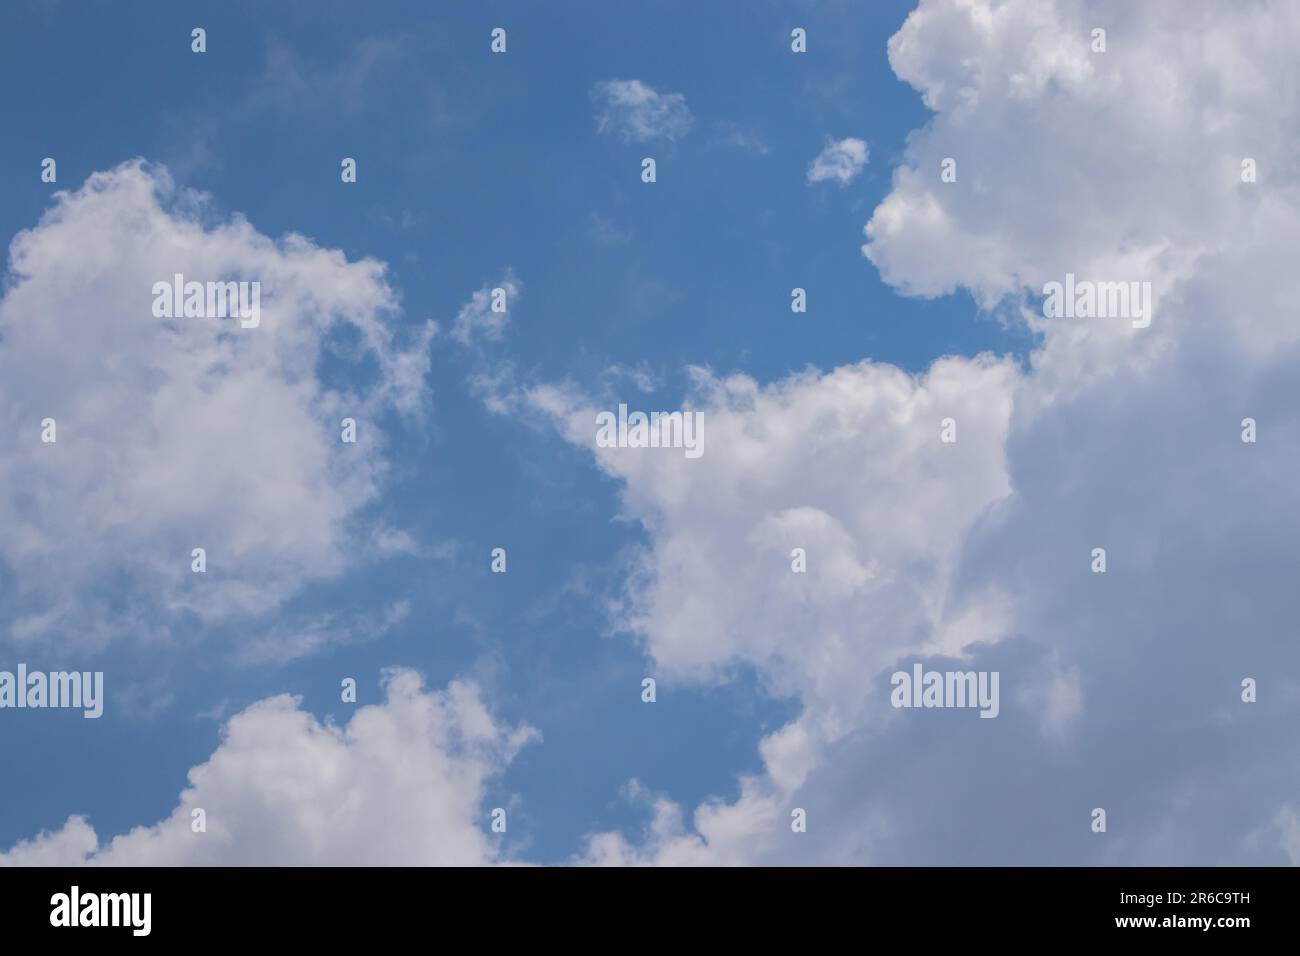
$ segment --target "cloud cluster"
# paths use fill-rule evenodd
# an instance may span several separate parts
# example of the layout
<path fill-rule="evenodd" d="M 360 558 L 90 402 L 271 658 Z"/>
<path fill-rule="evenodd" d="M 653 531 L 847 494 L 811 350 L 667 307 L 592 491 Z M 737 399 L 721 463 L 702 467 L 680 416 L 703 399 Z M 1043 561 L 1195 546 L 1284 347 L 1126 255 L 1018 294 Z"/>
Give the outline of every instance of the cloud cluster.
<path fill-rule="evenodd" d="M 1300 602 L 1284 579 L 1300 526 L 1300 410 L 1290 383 L 1300 374 L 1300 328 L 1289 318 L 1300 276 L 1284 259 L 1300 235 L 1300 196 L 1293 184 L 1300 103 L 1294 58 L 1300 12 L 1275 5 L 1153 4 L 924 0 L 890 43 L 891 64 L 936 113 L 911 139 L 891 190 L 867 223 L 865 255 L 901 293 L 937 297 L 962 288 L 1038 336 L 1027 368 L 988 358 L 940 360 L 919 380 L 871 363 L 760 385 L 741 376 L 701 376 L 693 402 L 706 413 L 709 451 L 696 463 L 633 449 L 591 449 L 601 468 L 622 481 L 624 511 L 645 527 L 650 545 L 619 616 L 668 676 L 725 681 L 736 668 L 755 668 L 772 693 L 797 699 L 801 716 L 761 742 L 765 773 L 743 781 L 739 800 L 706 802 L 691 815 L 661 797 L 645 835 L 594 834 L 583 859 L 601 862 L 1161 863 L 1284 862 L 1294 851 L 1292 727 L 1300 709 L 1300 652 L 1290 635 Z M 911 660 L 1001 672 L 1004 700 L 998 720 L 962 720 L 971 713 L 895 711 L 888 706 L 889 671 Z M 1157 305 L 1150 328 L 1104 319 L 1045 319 L 1035 310 L 1042 285 L 1070 274 L 1099 281 L 1152 281 Z M 591 447 L 590 403 L 561 389 L 533 389 L 530 397 L 578 444 Z M 1090 832 L 1090 811 L 1100 805 L 1111 815 L 1107 834 Z M 807 547 L 807 576 L 790 573 L 791 547 Z M 938 419 L 956 419 L 958 443 L 940 445 Z M 1240 700 L 1246 676 L 1268 689 L 1254 705 Z M 790 808 L 807 809 L 808 833 L 790 834 Z M 1244 417 L 1262 423 L 1259 442 L 1241 442 Z M 1108 549 L 1107 573 L 1091 573 L 1094 547 Z M 1108 52 L 1091 51 L 1093 27 L 1107 28 Z M 1258 160 L 1259 182 L 1242 181 L 1245 157 Z M 940 176 L 944 158 L 955 159 L 956 181 Z"/>
<path fill-rule="evenodd" d="M 293 697 L 283 695 L 260 701 L 229 719 L 221 744 L 207 761 L 189 771 L 189 784 L 171 815 L 154 825 L 139 827 L 102 844 L 90 824 L 81 816 L 70 817 L 61 828 L 22 842 L 0 856 L 0 865 L 337 865 L 479 865 L 504 861 L 499 836 L 489 831 L 487 785 L 538 732 L 525 725 L 505 726 L 489 713 L 475 684 L 454 682 L 442 691 L 425 690 L 417 673 L 398 669 L 384 674 L 384 702 L 359 708 L 344 728 L 317 720 Z M 196 809 L 204 810 L 206 832 L 194 832 Z"/>
<path fill-rule="evenodd" d="M 141 638 L 167 637 L 177 620 L 226 621 L 271 611 L 311 582 L 332 578 L 349 566 L 376 532 L 359 525 L 360 512 L 378 493 L 386 465 L 377 417 L 392 411 L 418 419 L 427 404 L 428 347 L 434 325 L 403 329 L 383 264 L 369 259 L 353 262 L 296 234 L 270 240 L 239 215 L 221 220 L 206 197 L 175 188 L 165 170 L 136 161 L 91 177 L 80 190 L 61 192 L 37 226 L 18 235 L 11 244 L 9 276 L 0 305 L 0 424 L 9 438 L 0 449 L 0 551 L 12 613 L 5 637 L 20 643 L 54 638 L 94 646 L 127 632 Z M 260 282 L 262 319 L 256 329 L 218 318 L 157 318 L 153 312 L 153 286 L 181 274 L 188 280 Z M 328 376 L 321 369 L 330 364 L 373 370 L 365 376 Z M 359 422 L 356 444 L 341 443 L 341 419 Z M 206 549 L 207 573 L 191 573 L 191 551 Z M 41 442 L 44 419 L 56 420 L 55 443 Z"/>
<path fill-rule="evenodd" d="M 1201 864 L 1296 861 L 1294 722 L 1300 714 L 1300 650 L 1291 635 L 1300 596 L 1289 580 L 1300 523 L 1299 329 L 1290 317 L 1300 278 L 1287 259 L 1300 236 L 1298 10 L 1273 4 L 923 0 L 890 43 L 890 63 L 935 113 L 910 139 L 890 192 L 866 224 L 864 255 L 903 294 L 938 297 L 962 288 L 1037 336 L 1027 364 L 988 355 L 939 359 L 921 376 L 869 361 L 768 382 L 696 369 L 687 405 L 705 415 L 704 457 L 595 446 L 597 401 L 571 386 L 519 386 L 508 364 L 475 381 L 492 409 L 540 411 L 620 485 L 623 514 L 645 528 L 646 542 L 614 617 L 644 644 L 661 681 L 711 683 L 754 672 L 769 694 L 798 702 L 799 716 L 759 741 L 763 771 L 739 780 L 739 796 L 686 810 L 648 781 L 629 792 L 650 814 L 644 833 L 592 833 L 575 859 L 585 863 Z M 296 237 L 272 243 L 240 220 L 206 229 L 155 173 L 134 164 L 93 180 L 14 245 L 15 282 L 0 303 L 0 372 L 23 385 L 0 397 L 0 426 L 34 438 L 3 453 L 0 559 L 20 570 L 16 595 L 30 610 L 13 635 L 37 637 L 68 612 L 58 600 L 126 554 L 127 594 L 207 614 L 267 607 L 310 578 L 340 568 L 354 503 L 372 496 L 383 469 L 377 452 L 340 466 L 327 425 L 353 404 L 417 410 L 423 398 L 423 353 L 394 344 L 391 296 L 375 263 L 349 263 Z M 290 698 L 271 698 L 238 715 L 170 818 L 102 845 L 82 818 L 13 848 L 5 862 L 488 862 L 500 859 L 479 824 L 484 786 L 532 732 L 498 725 L 468 684 L 430 694 L 400 671 L 381 706 L 363 708 L 343 730 L 320 724 Z M 173 271 L 260 275 L 270 290 L 259 338 L 190 322 L 160 330 L 126 304 Z M 891 709 L 889 671 L 913 661 L 1002 674 L 1001 715 Z M 1151 280 L 1158 301 L 1150 328 L 1097 319 L 1043 319 L 1035 295 L 1068 273 L 1101 281 Z M 682 136 L 691 123 L 683 98 L 631 80 L 598 84 L 599 127 L 630 142 Z M 322 383 L 315 360 L 341 327 L 380 367 L 379 385 L 359 396 Z M 179 585 L 196 525 L 244 561 L 205 596 Z M 472 304 L 457 337 L 490 337 L 501 329 Z M 60 419 L 59 445 L 40 446 L 36 426 L 46 414 Z M 1259 680 L 1259 702 L 1241 702 L 1243 677 Z M 209 833 L 190 832 L 194 807 L 208 810 Z M 1108 832 L 1090 832 L 1092 808 L 1108 810 Z M 1244 417 L 1260 423 L 1257 443 L 1239 440 Z M 1108 30 L 1107 53 L 1089 48 L 1094 27 Z M 1108 550 L 1106 574 L 1090 569 L 1095 547 Z M 1239 176 L 1246 157 L 1258 160 L 1258 183 Z M 790 831 L 793 809 L 807 812 L 807 833 Z M 957 441 L 940 441 L 942 420 L 953 419 Z M 807 553 L 807 573 L 792 570 L 793 549 Z"/>

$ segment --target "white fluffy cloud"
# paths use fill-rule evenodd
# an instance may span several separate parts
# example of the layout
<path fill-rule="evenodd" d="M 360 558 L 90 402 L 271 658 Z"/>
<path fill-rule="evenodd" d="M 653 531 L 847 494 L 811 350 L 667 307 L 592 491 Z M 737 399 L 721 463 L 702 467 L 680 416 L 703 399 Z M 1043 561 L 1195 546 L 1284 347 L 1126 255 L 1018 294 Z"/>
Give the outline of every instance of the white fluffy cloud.
<path fill-rule="evenodd" d="M 807 183 L 812 184 L 825 181 L 836 181 L 841 186 L 846 186 L 860 174 L 868 161 L 869 152 L 867 143 L 861 139 L 845 138 L 837 141 L 830 141 L 810 165 L 807 174 Z"/>
<path fill-rule="evenodd" d="M 665 675 L 712 679 L 739 663 L 757 665 L 778 693 L 814 701 L 827 734 L 853 719 L 862 679 L 902 653 L 934 639 L 934 624 L 944 610 L 939 602 L 963 537 L 976 517 L 1009 491 L 1003 458 L 1015 370 L 1012 363 L 983 358 L 943 360 L 920 378 L 869 361 L 824 375 L 812 371 L 764 387 L 743 374 L 720 378 L 698 369 L 693 407 L 704 414 L 704 454 L 699 458 L 632 448 L 594 448 L 602 468 L 625 482 L 624 505 L 652 534 L 653 544 L 631 585 L 625 623 L 640 635 Z M 570 408 L 566 395 L 542 387 L 529 394 L 534 406 L 563 413 L 565 433 L 577 444 L 594 445 L 596 407 Z M 791 551 L 799 547 L 808 554 L 808 574 L 791 573 Z M 959 440 L 952 445 L 940 442 L 941 421 L 955 418 Z M 955 468 L 965 479 L 954 488 L 947 477 Z M 818 653 L 808 654 L 808 641 L 818 642 Z"/>
<path fill-rule="evenodd" d="M 424 409 L 431 323 L 401 334 L 398 304 L 378 261 L 351 261 L 296 234 L 270 240 L 240 216 L 220 220 L 205 197 L 175 188 L 165 170 L 136 161 L 91 177 L 81 189 L 61 193 L 37 226 L 16 236 L 10 248 L 10 280 L 0 303 L 0 424 L 11 439 L 0 450 L 0 559 L 12 581 L 7 637 L 23 643 L 51 636 L 94 645 L 126 631 L 143 638 L 162 637 L 181 614 L 216 622 L 267 612 L 310 583 L 340 574 L 379 534 L 357 525 L 358 512 L 376 496 L 386 466 L 376 417 L 391 410 L 417 417 Z M 261 282 L 261 326 L 244 329 L 232 320 L 155 318 L 152 286 L 179 273 L 198 281 L 234 279 Z M 375 368 L 364 387 L 321 377 L 320 360 L 326 354 Z M 359 422 L 357 444 L 340 443 L 340 420 L 348 416 Z M 206 548 L 208 573 L 191 574 L 190 553 Z M 57 444 L 41 443 L 41 421 L 57 420 Z"/>
<path fill-rule="evenodd" d="M 714 801 L 697 809 L 687 827 L 683 810 L 662 794 L 652 800 L 653 820 L 642 842 L 610 833 L 593 835 L 579 860 L 590 863 L 731 863 L 787 859 L 807 846 L 791 838 L 789 812 L 808 775 L 840 740 L 880 716 L 880 695 L 869 692 L 884 669 L 906 655 L 956 653 L 986 626 L 1001 626 L 1004 609 L 992 599 L 954 608 L 947 601 L 964 542 L 976 522 L 1011 492 L 1004 455 L 1018 373 L 1013 362 L 984 358 L 940 360 L 922 377 L 868 361 L 824 374 L 810 371 L 763 387 L 743 374 L 721 378 L 697 369 L 691 407 L 704 415 L 704 455 L 692 461 L 678 453 L 629 448 L 591 448 L 602 469 L 624 482 L 624 510 L 645 527 L 651 539 L 627 587 L 618 622 L 643 640 L 660 680 L 715 681 L 752 667 L 773 695 L 799 700 L 804 708 L 797 720 L 760 743 L 767 774 L 743 781 L 741 798 L 733 805 Z M 563 389 L 541 385 L 525 393 L 527 403 L 555 418 L 571 442 L 594 446 L 596 404 Z M 957 421 L 957 443 L 941 442 L 941 423 L 948 417 Z M 833 860 L 848 863 L 862 846 L 842 841 Z M 807 553 L 807 574 L 791 571 L 795 547 Z"/>
<path fill-rule="evenodd" d="M 527 726 L 505 727 L 488 712 L 475 685 L 455 681 L 442 691 L 426 691 L 415 672 L 397 669 L 386 673 L 384 703 L 360 707 L 344 728 L 319 721 L 287 694 L 260 701 L 229 719 L 221 743 L 206 763 L 192 769 L 175 811 L 157 824 L 139 827 L 102 844 L 85 818 L 71 816 L 59 830 L 43 833 L 0 854 L 0 865 L 413 865 L 476 865 L 503 861 L 499 838 L 490 833 L 486 786 L 537 733 Z M 192 832 L 193 810 L 205 810 L 207 832 Z"/>
<path fill-rule="evenodd" d="M 706 455 L 696 462 L 658 451 L 591 448 L 601 467 L 622 481 L 625 513 L 645 526 L 650 545 L 620 615 L 670 679 L 726 680 L 735 667 L 753 667 L 772 691 L 799 701 L 801 716 L 761 742 L 765 773 L 744 780 L 738 801 L 705 803 L 692 814 L 658 796 L 646 834 L 594 834 L 582 859 L 591 862 L 1177 863 L 1284 862 L 1294 852 L 1292 727 L 1300 709 L 1300 654 L 1290 636 L 1300 603 L 1285 579 L 1300 532 L 1300 411 L 1292 384 L 1300 373 L 1300 329 L 1290 316 L 1300 276 L 1286 261 L 1300 236 L 1300 193 L 1293 186 L 1300 102 L 1294 55 L 1300 12 L 1287 6 L 924 0 L 890 43 L 891 64 L 936 113 L 911 139 L 891 191 L 867 224 L 865 255 L 905 295 L 938 296 L 963 288 L 1040 336 L 1027 369 L 991 359 L 943 359 L 919 380 L 869 363 L 762 385 L 741 377 L 701 376 L 694 403 L 705 412 Z M 897 711 L 888 706 L 889 671 L 916 657 L 1002 673 L 1002 716 L 964 721 L 971 713 Z M 1153 282 L 1157 305 L 1150 329 L 1107 319 L 1046 319 L 1033 311 L 1041 286 L 1070 272 L 1082 279 Z M 558 388 L 535 388 L 527 396 L 581 446 L 593 445 L 592 402 Z M 1241 678 L 1260 677 L 1270 692 L 1254 705 L 1239 700 Z M 807 577 L 789 573 L 789 548 L 808 547 Z M 1099 805 L 1111 814 L 1108 834 L 1091 834 L 1088 814 Z M 958 444 L 939 444 L 937 419 L 957 419 Z M 1108 574 L 1089 573 L 1091 548 L 1108 548 Z M 1240 441 L 1242 418 L 1262 423 L 1259 443 Z M 808 833 L 789 833 L 789 811 L 808 810 Z M 1107 28 L 1109 52 L 1091 53 L 1090 31 Z M 1244 157 L 1258 160 L 1259 183 L 1241 182 Z M 943 158 L 957 159 L 957 182 L 940 180 Z"/>
<path fill-rule="evenodd" d="M 597 127 L 600 132 L 618 135 L 626 142 L 643 142 L 656 139 L 675 140 L 685 135 L 693 124 L 693 117 L 681 93 L 660 93 L 642 81 L 634 80 L 609 80 L 597 82 L 590 93 L 597 107 Z"/>

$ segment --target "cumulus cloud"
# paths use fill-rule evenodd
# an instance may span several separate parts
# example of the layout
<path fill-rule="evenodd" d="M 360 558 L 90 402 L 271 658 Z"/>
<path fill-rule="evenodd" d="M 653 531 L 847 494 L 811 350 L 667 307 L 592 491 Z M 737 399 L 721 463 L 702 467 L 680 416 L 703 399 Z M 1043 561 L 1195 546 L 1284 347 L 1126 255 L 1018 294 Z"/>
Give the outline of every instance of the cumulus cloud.
<path fill-rule="evenodd" d="M 845 138 L 837 141 L 831 139 L 810 165 L 807 174 L 807 183 L 812 184 L 825 181 L 836 181 L 841 186 L 846 186 L 858 176 L 868 162 L 869 152 L 867 143 L 861 139 Z"/>
<path fill-rule="evenodd" d="M 60 192 L 37 226 L 18 235 L 11 243 L 9 277 L 0 306 L 0 425 L 13 439 L 0 448 L 0 561 L 7 571 L 8 638 L 29 643 L 55 634 L 94 645 L 121 634 L 163 638 L 183 615 L 214 623 L 266 613 L 310 583 L 341 574 L 377 530 L 359 521 L 360 512 L 378 493 L 387 467 L 377 417 L 393 411 L 418 420 L 427 404 L 428 344 L 435 326 L 404 327 L 382 264 L 369 258 L 354 262 L 299 235 L 268 239 L 242 217 L 219 218 L 207 197 L 176 188 L 164 169 L 136 161 L 94 175 L 76 191 Z M 232 320 L 154 317 L 152 287 L 179 274 L 196 281 L 260 281 L 260 325 L 249 329 Z M 366 366 L 373 374 L 325 376 L 321 370 L 326 355 L 335 367 Z M 348 416 L 358 421 L 357 444 L 340 443 L 340 420 Z M 190 573 L 191 550 L 207 550 L 207 574 Z M 42 419 L 57 421 L 57 443 L 41 443 Z"/>
<path fill-rule="evenodd" d="M 891 191 L 867 223 L 865 255 L 902 294 L 933 297 L 964 289 L 1037 335 L 1027 367 L 991 358 L 941 360 L 920 379 L 871 363 L 769 383 L 702 374 L 692 401 L 706 413 L 707 454 L 697 462 L 639 449 L 592 449 L 591 400 L 569 388 L 536 386 L 525 394 L 621 483 L 624 512 L 647 529 L 648 549 L 619 616 L 669 676 L 708 682 L 728 679 L 737 665 L 754 668 L 772 693 L 797 699 L 801 715 L 761 743 L 765 772 L 742 781 L 741 798 L 685 811 L 667 797 L 656 798 L 645 834 L 593 834 L 585 862 L 1113 863 L 1146 864 L 1285 863 L 1294 852 L 1294 751 L 1289 734 L 1300 709 L 1300 651 L 1289 637 L 1300 601 L 1285 581 L 1300 523 L 1300 413 L 1291 384 L 1300 373 L 1300 329 L 1289 318 L 1300 276 L 1286 261 L 1300 230 L 1300 194 L 1293 186 L 1300 98 L 1293 55 L 1300 12 L 1284 6 L 924 0 L 890 43 L 890 63 L 936 113 L 911 139 Z M 917 659 L 936 669 L 999 670 L 1003 711 L 995 721 L 956 711 L 904 712 L 888 706 L 888 672 Z M 1149 329 L 1105 319 L 1046 319 L 1035 309 L 1043 284 L 1071 274 L 1099 281 L 1151 280 L 1158 302 Z M 1264 675 L 1270 692 L 1253 705 L 1240 701 L 1240 679 Z M 1267 421 L 1267 439 L 1242 443 L 1241 419 Z M 808 575 L 790 573 L 789 549 L 807 546 Z M 958 443 L 938 443 L 939 416 L 957 420 Z M 1101 805 L 1111 817 L 1107 834 L 1091 833 L 1089 812 Z M 1091 53 L 1090 29 L 1106 24 L 1110 52 Z M 808 833 L 789 834 L 789 809 L 807 809 Z M 1261 159 L 1259 183 L 1242 183 L 1241 160 Z M 1090 573 L 1091 548 L 1108 548 L 1107 574 Z M 942 159 L 957 159 L 957 182 L 940 180 Z"/>
<path fill-rule="evenodd" d="M 658 139 L 675 140 L 685 135 L 693 124 L 693 117 L 681 93 L 661 93 L 639 80 L 602 80 L 592 87 L 591 96 L 597 107 L 597 126 L 600 133 L 618 135 L 626 142 L 643 142 Z"/>
<path fill-rule="evenodd" d="M 700 866 L 743 865 L 755 856 L 756 841 L 768 846 L 780 842 L 782 810 L 773 799 L 752 792 L 753 779 L 745 782 L 743 795 L 735 805 L 714 801 L 698 808 L 688 826 L 682 807 L 665 796 L 647 791 L 637 780 L 630 783 L 627 795 L 630 800 L 647 808 L 651 817 L 643 832 L 634 841 L 615 831 L 588 836 L 581 852 L 574 857 L 573 864 L 587 866 Z"/>
<path fill-rule="evenodd" d="M 221 744 L 205 763 L 192 769 L 175 810 L 165 820 L 101 842 L 85 817 L 73 816 L 59 829 L 22 842 L 0 856 L 0 865 L 409 865 L 477 865 L 504 861 L 500 843 L 488 830 L 488 784 L 537 733 L 526 725 L 506 726 L 490 715 L 475 684 L 454 681 L 441 691 L 426 690 L 416 672 L 398 669 L 385 672 L 383 703 L 360 707 L 343 728 L 314 718 L 295 697 L 283 695 L 260 701 L 232 717 L 225 727 Z M 205 810 L 207 832 L 193 833 L 193 810 Z"/>
<path fill-rule="evenodd" d="M 705 455 L 695 460 L 633 448 L 602 448 L 594 446 L 596 403 L 570 388 L 543 385 L 521 390 L 520 402 L 554 419 L 571 442 L 591 449 L 602 469 L 623 482 L 624 511 L 648 530 L 650 545 L 640 556 L 616 614 L 618 625 L 641 638 L 661 680 L 719 682 L 739 669 L 756 671 L 771 695 L 798 700 L 804 709 L 796 721 L 761 742 L 766 775 L 745 780 L 737 803 L 712 802 L 696 810 L 688 827 L 685 812 L 662 794 L 653 801 L 653 824 L 639 842 L 611 833 L 592 835 L 581 859 L 589 863 L 729 863 L 786 859 L 809 845 L 790 840 L 789 813 L 808 775 L 843 737 L 881 716 L 881 696 L 867 691 L 890 665 L 908 655 L 960 652 L 970 633 L 1002 612 L 993 602 L 957 607 L 946 601 L 966 536 L 977 522 L 1010 493 L 1004 451 L 1018 372 L 1013 362 L 983 357 L 942 359 L 921 377 L 869 361 L 823 373 L 812 370 L 763 386 L 743 374 L 721 377 L 697 368 L 690 406 L 705 417 Z M 943 419 L 957 421 L 958 442 L 941 442 Z M 808 573 L 792 572 L 792 552 L 798 547 L 807 555 Z M 841 842 L 834 860 L 851 863 L 850 843 Z"/>
<path fill-rule="evenodd" d="M 551 387 L 538 387 L 527 393 L 531 406 L 559 416 L 569 439 L 592 448 L 602 468 L 625 482 L 624 507 L 652 531 L 654 547 L 645 554 L 629 593 L 623 622 L 643 638 L 664 673 L 709 680 L 737 663 L 758 665 L 780 695 L 805 695 L 825 705 L 828 728 L 857 706 L 862 675 L 928 638 L 942 608 L 937 601 L 965 531 L 986 508 L 1009 491 L 1002 456 L 1016 371 L 1010 361 L 945 359 L 920 378 L 869 361 L 824 375 L 812 370 L 763 387 L 744 374 L 722 377 L 697 369 L 691 408 L 703 413 L 705 445 L 699 460 L 631 448 L 594 448 L 596 407 Z M 941 421 L 949 416 L 959 421 L 959 442 L 940 442 Z M 797 547 L 809 554 L 810 574 L 791 573 L 791 551 Z M 957 489 L 947 481 L 950 467 L 965 475 Z M 806 654 L 809 639 L 821 643 L 818 654 Z M 871 627 L 876 616 L 889 626 Z"/>
<path fill-rule="evenodd" d="M 53 831 L 44 831 L 32 838 L 20 841 L 7 852 L 0 853 L 0 866 L 62 866 L 80 864 L 96 851 L 98 840 L 93 828 L 83 816 L 75 815 L 68 819 L 60 829 Z"/>

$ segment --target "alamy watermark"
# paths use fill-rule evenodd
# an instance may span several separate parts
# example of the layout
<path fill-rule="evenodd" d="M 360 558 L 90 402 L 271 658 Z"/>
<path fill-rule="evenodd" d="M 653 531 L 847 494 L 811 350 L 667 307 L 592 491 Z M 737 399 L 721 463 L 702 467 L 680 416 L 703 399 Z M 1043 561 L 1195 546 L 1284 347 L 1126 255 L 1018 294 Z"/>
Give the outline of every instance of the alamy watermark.
<path fill-rule="evenodd" d="M 141 937 L 151 935 L 151 893 L 82 893 L 78 885 L 72 885 L 68 893 L 56 893 L 51 898 L 50 925 L 54 927 L 128 927 L 134 936 Z"/>
<path fill-rule="evenodd" d="M 996 718 L 1000 712 L 999 697 L 999 672 L 925 671 L 920 663 L 915 663 L 911 672 L 897 671 L 891 676 L 891 705 L 896 708 L 980 708 L 980 718 Z"/>
<path fill-rule="evenodd" d="M 0 670 L 0 708 L 55 708 L 82 709 L 86 719 L 100 718 L 103 711 L 103 672 L 71 672 L 57 671 L 48 673 L 28 670 L 26 664 L 18 664 L 17 673 Z"/>
<path fill-rule="evenodd" d="M 637 411 L 629 413 L 627 404 L 619 404 L 617 414 L 605 410 L 596 415 L 597 432 L 596 443 L 598 447 L 657 448 L 682 448 L 687 459 L 701 458 L 703 452 L 703 411 L 652 412 L 648 414 Z"/>
<path fill-rule="evenodd" d="M 240 318 L 241 329 L 257 328 L 260 323 L 260 281 L 237 281 L 213 282 L 186 281 L 183 274 L 177 272 L 171 282 L 160 281 L 153 284 L 153 315 L 158 318 Z"/>
<path fill-rule="evenodd" d="M 1122 281 L 1108 282 L 1076 281 L 1074 273 L 1067 273 L 1064 283 L 1052 281 L 1043 286 L 1043 316 L 1050 318 L 1131 318 L 1133 328 L 1146 328 L 1150 325 L 1154 304 L 1151 281 Z"/>

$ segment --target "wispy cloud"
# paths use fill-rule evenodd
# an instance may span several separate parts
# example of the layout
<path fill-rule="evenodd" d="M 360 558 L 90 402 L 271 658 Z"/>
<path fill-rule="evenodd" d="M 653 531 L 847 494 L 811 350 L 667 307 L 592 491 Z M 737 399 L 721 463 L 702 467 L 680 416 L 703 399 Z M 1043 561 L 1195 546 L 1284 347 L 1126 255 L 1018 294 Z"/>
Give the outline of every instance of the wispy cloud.
<path fill-rule="evenodd" d="M 507 270 L 504 276 L 493 286 L 484 286 L 473 293 L 469 301 L 462 306 L 452 327 L 451 336 L 462 345 L 468 345 L 476 339 L 499 342 L 509 321 L 509 309 L 521 294 L 522 286 L 511 270 Z"/>
<path fill-rule="evenodd" d="M 844 186 L 853 181 L 861 172 L 870 157 L 867 142 L 856 138 L 845 138 L 837 141 L 828 139 L 827 145 L 814 160 L 808 169 L 807 180 L 809 184 L 833 180 Z"/>
<path fill-rule="evenodd" d="M 767 144 L 756 132 L 746 129 L 731 121 L 723 121 L 717 124 L 718 140 L 722 144 L 760 155 L 766 155 L 772 151 Z"/>
<path fill-rule="evenodd" d="M 656 139 L 675 140 L 686 134 L 694 123 L 694 117 L 686 104 L 685 95 L 678 93 L 661 93 L 639 80 L 607 80 L 596 83 L 591 94 L 598 107 L 597 124 L 600 133 L 620 135 L 627 142 L 643 142 Z"/>

